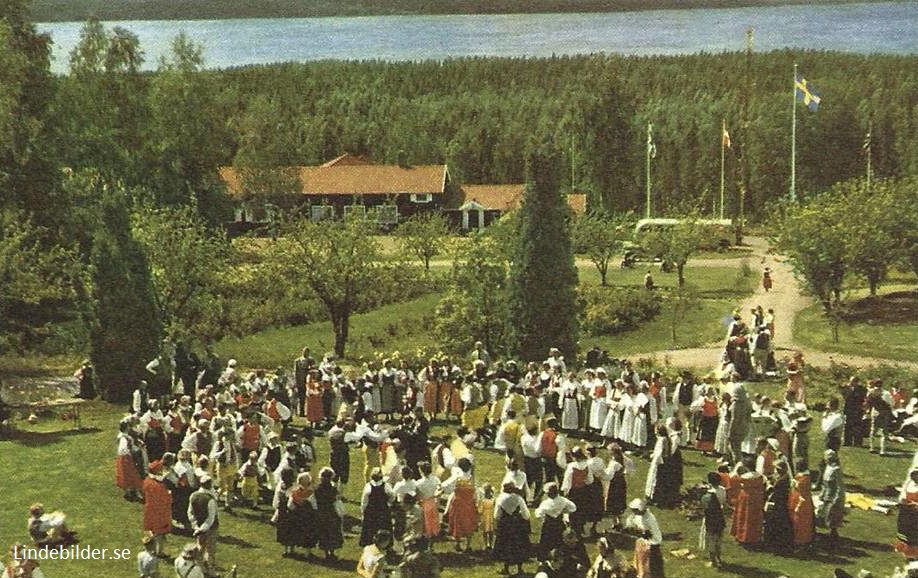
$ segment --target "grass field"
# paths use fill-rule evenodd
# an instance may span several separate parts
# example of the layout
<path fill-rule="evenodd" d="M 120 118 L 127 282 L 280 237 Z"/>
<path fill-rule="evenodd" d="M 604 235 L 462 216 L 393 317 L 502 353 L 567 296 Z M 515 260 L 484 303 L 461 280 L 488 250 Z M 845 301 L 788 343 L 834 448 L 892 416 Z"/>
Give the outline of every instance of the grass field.
<path fill-rule="evenodd" d="M 121 408 L 93 401 L 85 411 L 83 432 L 51 432 L 66 423 L 41 423 L 0 442 L 0 467 L 5 474 L 0 479 L 0 542 L 4 547 L 16 540 L 26 540 L 27 505 L 40 500 L 51 510 L 61 509 L 68 513 L 71 528 L 79 532 L 81 544 L 99 548 L 129 548 L 136 557 L 141 537 L 142 505 L 124 501 L 114 483 L 113 461 L 115 432 Z M 686 547 L 697 553 L 698 522 L 686 520 L 677 510 L 655 510 L 665 536 L 664 548 L 668 578 L 708 578 L 727 576 L 762 578 L 829 578 L 837 565 L 855 574 L 859 568 L 869 568 L 881 577 L 903 560 L 890 548 L 895 532 L 896 516 L 855 510 L 848 513 L 840 545 L 829 549 L 818 542 L 810 549 L 787 557 L 739 547 L 727 536 L 723 556 L 728 566 L 721 572 L 704 567 L 702 555 L 693 560 L 676 559 L 668 552 Z M 221 535 L 217 557 L 222 566 L 238 565 L 240 578 L 271 576 L 290 578 L 306 575 L 327 578 L 348 578 L 353 576 L 359 549 L 355 535 L 347 537 L 338 562 L 328 564 L 281 558 L 282 547 L 275 543 L 267 506 L 257 513 L 238 506 L 232 514 L 221 512 Z M 871 496 L 888 495 L 887 488 L 902 482 L 916 444 L 896 445 L 896 457 L 881 457 L 860 449 L 843 448 L 842 457 L 849 492 L 864 492 Z M 41 565 L 49 578 L 136 577 L 135 561 L 47 561 Z M 450 544 L 438 543 L 435 548 L 444 567 L 444 578 L 493 578 L 499 567 L 480 554 L 454 555 Z M 348 524 L 357 521 L 362 454 L 352 451 L 352 481 L 345 490 Z M 503 474 L 500 456 L 492 451 L 477 452 L 478 482 L 499 482 Z M 712 460 L 692 451 L 684 451 L 686 484 L 697 483 L 712 465 Z M 648 461 L 639 458 L 637 474 L 629 479 L 629 498 L 641 496 Z M 327 463 L 327 444 L 324 438 L 317 438 L 318 465 Z M 814 434 L 810 460 L 815 463 L 824 448 Z M 185 539 L 171 536 L 167 548 L 172 554 L 178 552 Z M 533 522 L 533 541 L 538 539 L 538 522 Z M 763 385 L 762 391 L 778 390 L 776 385 Z M 588 552 L 595 554 L 595 544 L 588 543 Z M 483 547 L 477 535 L 472 547 Z M 530 563 L 525 569 L 533 573 L 536 564 Z"/>
<path fill-rule="evenodd" d="M 918 292 L 914 291 L 914 286 L 888 285 L 883 287 L 876 298 L 854 299 L 839 328 L 839 342 L 833 340 L 832 326 L 819 305 L 810 306 L 799 314 L 794 321 L 795 339 L 805 346 L 824 351 L 908 361 L 915 361 L 918 357 Z"/>
<path fill-rule="evenodd" d="M 751 293 L 757 278 L 753 275 L 744 276 L 738 267 L 700 267 L 687 270 L 687 275 L 690 283 L 696 287 L 697 303 L 678 323 L 676 343 L 671 338 L 672 304 L 667 300 L 660 314 L 640 329 L 613 336 L 581 335 L 583 351 L 597 343 L 616 357 L 631 353 L 700 346 L 716 340 L 724 330 L 723 320 L 743 297 Z M 372 358 L 375 353 L 412 352 L 421 347 L 434 345 L 433 318 L 439 295 L 431 294 L 407 302 L 385 306 L 373 311 L 353 316 L 346 357 L 353 363 Z M 333 349 L 334 338 L 330 322 L 320 322 L 301 326 L 269 329 L 247 337 L 226 339 L 217 344 L 217 350 L 224 359 L 235 358 L 248 367 L 271 368 L 290 365 L 303 346 L 309 345 L 317 356 Z M 618 286 L 642 286 L 645 269 L 615 269 L 609 276 L 609 283 Z M 676 287 L 675 275 L 656 272 L 655 279 L 661 291 L 666 295 Z M 580 267 L 581 283 L 599 284 L 599 277 L 594 267 Z"/>

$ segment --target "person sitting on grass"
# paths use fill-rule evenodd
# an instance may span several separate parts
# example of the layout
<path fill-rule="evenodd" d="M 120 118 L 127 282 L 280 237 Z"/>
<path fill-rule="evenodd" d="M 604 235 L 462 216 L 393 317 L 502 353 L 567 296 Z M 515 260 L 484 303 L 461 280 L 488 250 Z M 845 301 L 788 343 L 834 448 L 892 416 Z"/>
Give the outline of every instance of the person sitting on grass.
<path fill-rule="evenodd" d="M 5 567 L 3 574 L 3 578 L 16 578 L 20 577 L 29 578 L 46 578 L 39 566 L 38 561 L 32 559 L 27 555 L 29 550 L 23 543 L 14 543 L 10 549 L 10 562 Z"/>
<path fill-rule="evenodd" d="M 42 503 L 35 503 L 29 508 L 30 516 L 28 523 L 28 532 L 35 546 L 42 548 L 47 547 L 53 548 L 58 547 L 65 547 L 77 543 L 76 533 L 70 531 L 66 525 L 66 515 L 59 511 L 46 514 Z"/>

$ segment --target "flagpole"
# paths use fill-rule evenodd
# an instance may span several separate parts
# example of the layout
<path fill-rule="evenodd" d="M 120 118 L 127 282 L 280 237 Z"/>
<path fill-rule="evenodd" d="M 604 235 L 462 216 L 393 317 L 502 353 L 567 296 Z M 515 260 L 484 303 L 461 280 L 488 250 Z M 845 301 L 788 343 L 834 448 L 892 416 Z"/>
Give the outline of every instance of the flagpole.
<path fill-rule="evenodd" d="M 726 128 L 725 117 L 722 121 L 721 146 L 721 161 L 720 184 L 720 206 L 719 217 L 722 221 L 724 218 L 724 203 L 725 181 L 725 155 L 726 141 L 725 143 Z"/>
<path fill-rule="evenodd" d="M 791 169 L 790 192 L 790 199 L 792 203 L 796 201 L 795 185 L 796 174 L 796 113 L 797 89 L 796 85 L 797 79 L 797 64 L 794 62 L 794 71 L 792 89 L 792 98 L 793 102 L 792 113 L 792 131 L 791 154 Z"/>
<path fill-rule="evenodd" d="M 651 176 L 650 172 L 652 137 L 652 124 L 648 122 L 647 129 L 646 162 L 646 197 L 645 218 L 651 218 Z"/>
<path fill-rule="evenodd" d="M 868 122 L 868 129 L 866 141 L 867 164 L 866 171 L 866 183 L 867 191 L 869 192 L 871 187 L 872 165 L 872 120 Z"/>

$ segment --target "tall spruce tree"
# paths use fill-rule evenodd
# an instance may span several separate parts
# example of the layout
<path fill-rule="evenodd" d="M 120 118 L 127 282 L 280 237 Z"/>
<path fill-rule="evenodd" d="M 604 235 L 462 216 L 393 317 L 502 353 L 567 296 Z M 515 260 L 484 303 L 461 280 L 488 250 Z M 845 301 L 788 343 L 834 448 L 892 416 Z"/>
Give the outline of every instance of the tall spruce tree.
<path fill-rule="evenodd" d="M 122 190 L 110 188 L 102 191 L 97 213 L 98 218 L 90 255 L 94 310 L 90 338 L 90 356 L 96 371 L 97 382 L 108 401 L 123 401 L 128 399 L 136 383 L 145 376 L 145 364 L 158 354 L 161 332 L 161 326 L 156 306 L 150 270 L 142 246 L 133 238 L 126 196 Z"/>
<path fill-rule="evenodd" d="M 551 347 L 557 347 L 567 359 L 573 360 L 577 350 L 578 320 L 576 289 L 578 282 L 570 233 L 570 209 L 562 192 L 562 157 L 552 145 L 542 144 L 526 156 L 527 183 L 519 213 L 519 234 L 510 270 L 510 324 L 516 351 L 523 360 L 537 360 L 546 358 Z"/>

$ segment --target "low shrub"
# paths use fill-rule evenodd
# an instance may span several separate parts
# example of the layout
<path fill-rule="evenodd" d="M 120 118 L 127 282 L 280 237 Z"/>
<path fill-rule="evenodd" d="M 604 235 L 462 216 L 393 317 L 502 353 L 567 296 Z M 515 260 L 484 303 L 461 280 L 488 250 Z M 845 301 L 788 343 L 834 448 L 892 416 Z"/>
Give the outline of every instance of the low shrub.
<path fill-rule="evenodd" d="M 637 328 L 642 323 L 653 319 L 661 310 L 662 298 L 658 292 L 635 288 L 589 286 L 580 288 L 583 320 L 582 326 L 591 335 L 611 335 Z"/>

